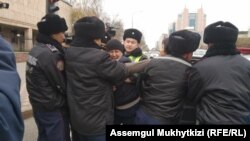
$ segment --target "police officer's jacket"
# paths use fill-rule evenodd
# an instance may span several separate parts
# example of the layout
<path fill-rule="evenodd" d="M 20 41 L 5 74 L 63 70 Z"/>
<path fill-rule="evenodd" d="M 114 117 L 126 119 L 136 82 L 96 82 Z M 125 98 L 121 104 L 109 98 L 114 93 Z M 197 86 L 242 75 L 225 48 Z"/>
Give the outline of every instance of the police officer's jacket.
<path fill-rule="evenodd" d="M 218 55 L 206 58 L 195 64 L 190 71 L 189 91 L 188 96 L 197 106 L 197 112 L 196 117 L 200 124 L 250 124 L 250 61 L 238 54 L 236 55 Z"/>
<path fill-rule="evenodd" d="M 65 53 L 66 70 L 67 80 L 67 95 L 72 126 L 77 132 L 83 135 L 97 135 L 104 134 L 105 132 L 106 125 L 113 124 L 114 114 L 114 98 L 112 86 L 117 82 L 122 81 L 125 77 L 125 65 L 115 60 L 111 60 L 109 54 L 94 43 L 88 42 L 87 41 L 82 43 L 77 43 L 73 42 L 71 47 L 69 47 Z"/>
<path fill-rule="evenodd" d="M 139 48 L 137 48 L 130 53 L 126 53 L 125 56 L 129 58 L 132 62 L 137 62 L 147 59 L 147 56 L 143 54 L 141 48 L 137 47 Z"/>
<path fill-rule="evenodd" d="M 135 82 L 128 83 L 124 81 L 122 83 L 116 86 L 116 89 L 114 93 L 115 103 L 116 108 L 119 109 L 119 107 L 123 109 L 126 109 L 131 107 L 137 103 L 139 102 L 139 95 L 138 90 L 137 90 Z M 128 63 L 132 61 L 128 58 L 124 56 L 122 56 L 119 60 L 119 62 L 124 63 Z M 138 102 L 134 102 L 137 100 Z M 135 104 L 130 104 L 133 103 Z"/>
<path fill-rule="evenodd" d="M 132 52 L 128 53 L 126 53 L 126 51 L 124 56 L 130 59 L 131 61 L 132 62 L 137 63 L 144 60 L 148 59 L 147 56 L 142 53 L 142 49 L 138 47 L 139 48 L 134 49 Z M 129 77 L 129 79 L 133 82 L 137 82 L 137 79 L 140 74 L 137 73 L 135 74 L 134 75 Z"/>
<path fill-rule="evenodd" d="M 38 41 L 31 50 L 28 56 L 26 72 L 26 78 L 27 88 L 29 95 L 30 102 L 34 111 L 55 111 L 60 110 L 66 106 L 65 82 L 64 65 L 64 61 L 62 47 L 60 44 L 51 38 L 42 34 L 38 34 L 37 41 Z"/>
<path fill-rule="evenodd" d="M 166 124 L 177 124 L 180 120 L 183 109 L 184 101 L 186 96 L 187 88 L 186 70 L 192 65 L 183 59 L 167 55 L 163 57 L 159 57 L 152 59 L 146 68 L 145 71 L 146 76 L 142 84 L 142 88 L 143 92 L 141 95 L 141 110 L 153 118 L 158 119 L 161 123 Z"/>

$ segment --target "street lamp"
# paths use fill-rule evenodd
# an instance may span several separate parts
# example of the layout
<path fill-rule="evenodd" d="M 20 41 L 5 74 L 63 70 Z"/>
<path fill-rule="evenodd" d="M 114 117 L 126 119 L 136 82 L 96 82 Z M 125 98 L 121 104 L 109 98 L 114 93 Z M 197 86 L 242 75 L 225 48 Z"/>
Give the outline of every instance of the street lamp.
<path fill-rule="evenodd" d="M 22 47 L 20 45 L 20 40 L 21 34 L 18 33 L 16 34 L 17 38 L 17 45 L 19 49 L 19 51 L 22 51 Z"/>
<path fill-rule="evenodd" d="M 132 29 L 133 27 L 133 23 L 134 23 L 133 19 L 135 14 L 142 12 L 142 10 L 138 11 L 136 11 L 132 13 Z"/>

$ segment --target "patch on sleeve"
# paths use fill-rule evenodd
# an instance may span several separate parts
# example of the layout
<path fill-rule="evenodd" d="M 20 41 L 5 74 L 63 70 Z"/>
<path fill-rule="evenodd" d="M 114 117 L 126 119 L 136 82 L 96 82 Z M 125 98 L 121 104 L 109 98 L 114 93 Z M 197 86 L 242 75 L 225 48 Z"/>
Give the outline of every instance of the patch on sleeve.
<path fill-rule="evenodd" d="M 30 55 L 28 55 L 27 62 L 32 65 L 35 66 L 37 65 L 37 61 L 38 59 Z"/>
<path fill-rule="evenodd" d="M 47 47 L 53 52 L 57 52 L 59 50 L 57 48 L 49 44 L 46 44 Z"/>
<path fill-rule="evenodd" d="M 58 70 L 61 71 L 65 70 L 64 69 L 64 62 L 61 60 L 59 60 L 56 65 Z"/>

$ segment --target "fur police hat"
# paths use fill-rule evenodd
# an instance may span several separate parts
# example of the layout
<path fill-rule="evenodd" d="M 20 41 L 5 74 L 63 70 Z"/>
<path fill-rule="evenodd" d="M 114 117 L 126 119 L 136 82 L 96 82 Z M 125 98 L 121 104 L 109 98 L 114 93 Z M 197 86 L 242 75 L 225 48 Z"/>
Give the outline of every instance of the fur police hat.
<path fill-rule="evenodd" d="M 112 39 L 108 41 L 106 45 L 107 51 L 113 50 L 116 49 L 122 51 L 120 52 L 124 52 L 124 47 L 119 40 L 115 39 Z"/>
<path fill-rule="evenodd" d="M 68 29 L 65 19 L 55 14 L 50 13 L 50 14 L 45 15 L 41 20 L 41 21 L 37 23 L 38 31 L 43 34 L 48 35 L 48 36 L 54 34 L 61 32 L 65 32 Z"/>
<path fill-rule="evenodd" d="M 80 38 L 93 40 L 91 39 L 101 39 L 104 35 L 105 31 L 105 27 L 103 21 L 98 18 L 94 16 L 87 16 L 89 17 L 84 17 L 78 20 L 74 25 L 75 34 L 75 38 Z"/>
<path fill-rule="evenodd" d="M 136 40 L 137 40 L 138 43 L 140 43 L 142 37 L 142 33 L 138 30 L 133 28 L 129 28 L 131 29 L 128 29 L 124 31 L 123 40 L 125 40 L 127 38 L 132 38 Z"/>
<path fill-rule="evenodd" d="M 237 41 L 238 33 L 238 28 L 231 23 L 229 22 L 225 22 L 219 21 L 214 23 L 213 23 L 207 26 L 204 31 L 204 36 L 203 41 L 208 44 L 209 43 L 235 43 Z"/>
<path fill-rule="evenodd" d="M 169 36 L 169 38 L 168 47 L 172 55 L 182 55 L 186 53 L 189 53 L 195 51 L 198 47 L 200 43 L 201 36 L 197 33 L 187 30 L 182 30 L 174 32 Z"/>

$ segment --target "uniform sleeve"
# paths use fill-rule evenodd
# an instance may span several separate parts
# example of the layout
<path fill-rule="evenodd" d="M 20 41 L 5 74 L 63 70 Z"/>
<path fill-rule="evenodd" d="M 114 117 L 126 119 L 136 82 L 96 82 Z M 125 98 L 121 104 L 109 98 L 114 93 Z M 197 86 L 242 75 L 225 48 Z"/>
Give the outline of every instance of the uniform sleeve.
<path fill-rule="evenodd" d="M 98 71 L 99 76 L 114 83 L 124 80 L 127 72 L 127 69 L 126 69 L 124 64 L 117 61 L 113 60 L 110 59 L 108 54 L 106 54 L 101 58 L 100 63 L 97 68 L 97 73 Z"/>
<path fill-rule="evenodd" d="M 200 100 L 204 92 L 204 88 L 203 86 L 204 84 L 202 80 L 201 76 L 199 72 L 196 68 L 191 67 L 187 72 L 188 78 L 188 92 L 187 97 L 191 102 L 198 103 Z"/>
<path fill-rule="evenodd" d="M 40 56 L 39 55 L 39 59 L 41 63 L 41 68 L 45 74 L 50 84 L 57 90 L 62 94 L 66 94 L 66 89 L 64 69 L 64 59 L 62 55 L 57 52 L 49 52 L 48 54 L 44 53 Z"/>
<path fill-rule="evenodd" d="M 146 67 L 150 61 L 151 60 L 145 60 L 135 63 L 127 63 L 125 64 L 128 71 L 128 75 L 130 75 L 134 73 L 138 73 L 143 72 Z"/>

